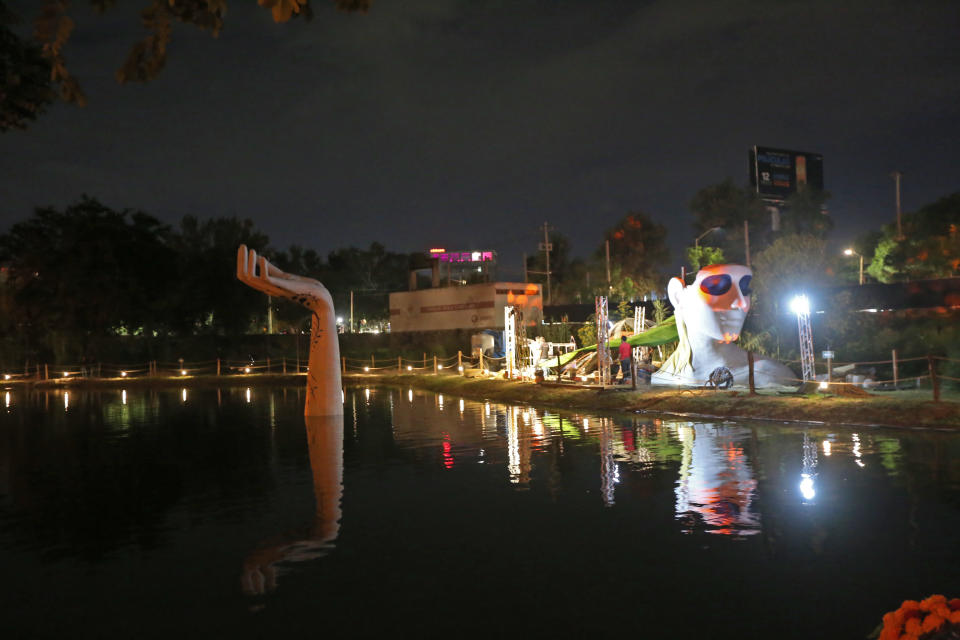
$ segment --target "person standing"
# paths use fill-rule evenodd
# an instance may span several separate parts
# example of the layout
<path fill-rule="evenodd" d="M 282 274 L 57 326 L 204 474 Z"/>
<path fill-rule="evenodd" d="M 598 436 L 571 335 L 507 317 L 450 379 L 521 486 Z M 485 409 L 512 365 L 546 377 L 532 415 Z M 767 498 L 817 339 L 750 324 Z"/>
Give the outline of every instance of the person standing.
<path fill-rule="evenodd" d="M 627 341 L 627 336 L 621 336 L 621 342 L 619 346 L 619 355 L 622 374 L 622 379 L 625 381 L 632 376 L 631 371 L 632 351 L 632 347 Z"/>

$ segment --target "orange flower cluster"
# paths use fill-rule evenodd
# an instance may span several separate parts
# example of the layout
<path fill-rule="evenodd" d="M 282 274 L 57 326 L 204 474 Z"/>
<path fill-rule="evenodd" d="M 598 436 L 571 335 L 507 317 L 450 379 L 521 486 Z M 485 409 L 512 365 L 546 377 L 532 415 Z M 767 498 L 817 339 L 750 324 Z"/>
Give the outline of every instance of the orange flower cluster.
<path fill-rule="evenodd" d="M 919 640 L 928 638 L 948 625 L 960 625 L 960 598 L 955 598 L 948 601 L 943 595 L 933 595 L 921 601 L 909 600 L 904 601 L 900 608 L 883 616 L 883 627 L 878 640 Z"/>

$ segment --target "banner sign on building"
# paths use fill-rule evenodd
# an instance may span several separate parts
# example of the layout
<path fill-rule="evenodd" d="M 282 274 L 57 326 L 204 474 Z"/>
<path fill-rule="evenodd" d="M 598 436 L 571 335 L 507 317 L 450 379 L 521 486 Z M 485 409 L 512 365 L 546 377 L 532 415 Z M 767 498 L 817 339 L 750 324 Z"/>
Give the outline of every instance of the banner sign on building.
<path fill-rule="evenodd" d="M 777 200 L 785 199 L 797 191 L 798 187 L 805 184 L 817 190 L 824 190 L 823 173 L 823 158 L 821 154 L 754 146 L 749 150 L 751 183 L 762 198 Z"/>

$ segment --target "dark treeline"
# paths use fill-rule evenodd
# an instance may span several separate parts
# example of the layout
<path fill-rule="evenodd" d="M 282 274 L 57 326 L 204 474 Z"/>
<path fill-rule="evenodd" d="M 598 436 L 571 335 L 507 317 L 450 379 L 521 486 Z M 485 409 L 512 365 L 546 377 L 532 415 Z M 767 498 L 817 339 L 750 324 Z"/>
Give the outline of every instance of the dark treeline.
<path fill-rule="evenodd" d="M 77 362 L 102 358 L 101 346 L 122 336 L 177 338 L 202 335 L 234 336 L 267 331 L 268 303 L 262 294 L 238 283 L 235 276 L 236 248 L 243 243 L 265 255 L 285 270 L 322 280 L 334 296 L 336 308 L 349 313 L 351 290 L 354 294 L 354 313 L 357 324 L 383 321 L 388 291 L 406 288 L 410 256 L 390 252 L 376 242 L 367 249 L 338 249 L 325 257 L 312 250 L 294 246 L 282 252 L 270 246 L 268 237 L 254 227 L 253 221 L 233 218 L 200 219 L 186 215 L 176 229 L 141 211 L 112 209 L 87 196 L 64 209 L 38 208 L 29 219 L 13 225 L 0 239 L 0 335 L 4 360 Z M 303 307 L 281 300 L 272 300 L 274 332 L 309 331 L 310 315 Z"/>

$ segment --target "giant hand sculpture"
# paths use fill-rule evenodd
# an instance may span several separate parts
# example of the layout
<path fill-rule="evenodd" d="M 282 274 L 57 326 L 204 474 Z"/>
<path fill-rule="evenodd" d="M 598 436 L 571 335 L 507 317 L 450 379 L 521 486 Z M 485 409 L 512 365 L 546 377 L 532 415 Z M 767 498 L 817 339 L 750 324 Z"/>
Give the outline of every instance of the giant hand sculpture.
<path fill-rule="evenodd" d="M 651 378 L 651 384 L 687 386 L 704 386 L 713 372 L 722 366 L 732 373 L 734 385 L 747 385 L 749 372 L 746 352 L 734 343 L 738 338 L 750 306 L 750 286 L 752 271 L 746 266 L 732 265 L 712 265 L 700 270 L 691 286 L 687 286 L 678 278 L 672 278 L 668 285 L 668 296 L 674 307 L 679 338 L 678 348 Z M 757 356 L 754 366 L 755 385 L 760 388 L 795 385 L 796 375 L 787 367 L 773 360 Z"/>
<path fill-rule="evenodd" d="M 304 305 L 313 312 L 305 410 L 305 416 L 343 416 L 343 408 L 339 348 L 332 297 L 326 288 L 318 281 L 284 272 L 251 249 L 241 244 L 238 250 L 237 263 L 237 276 L 240 281 L 271 296 L 287 298 Z"/>

